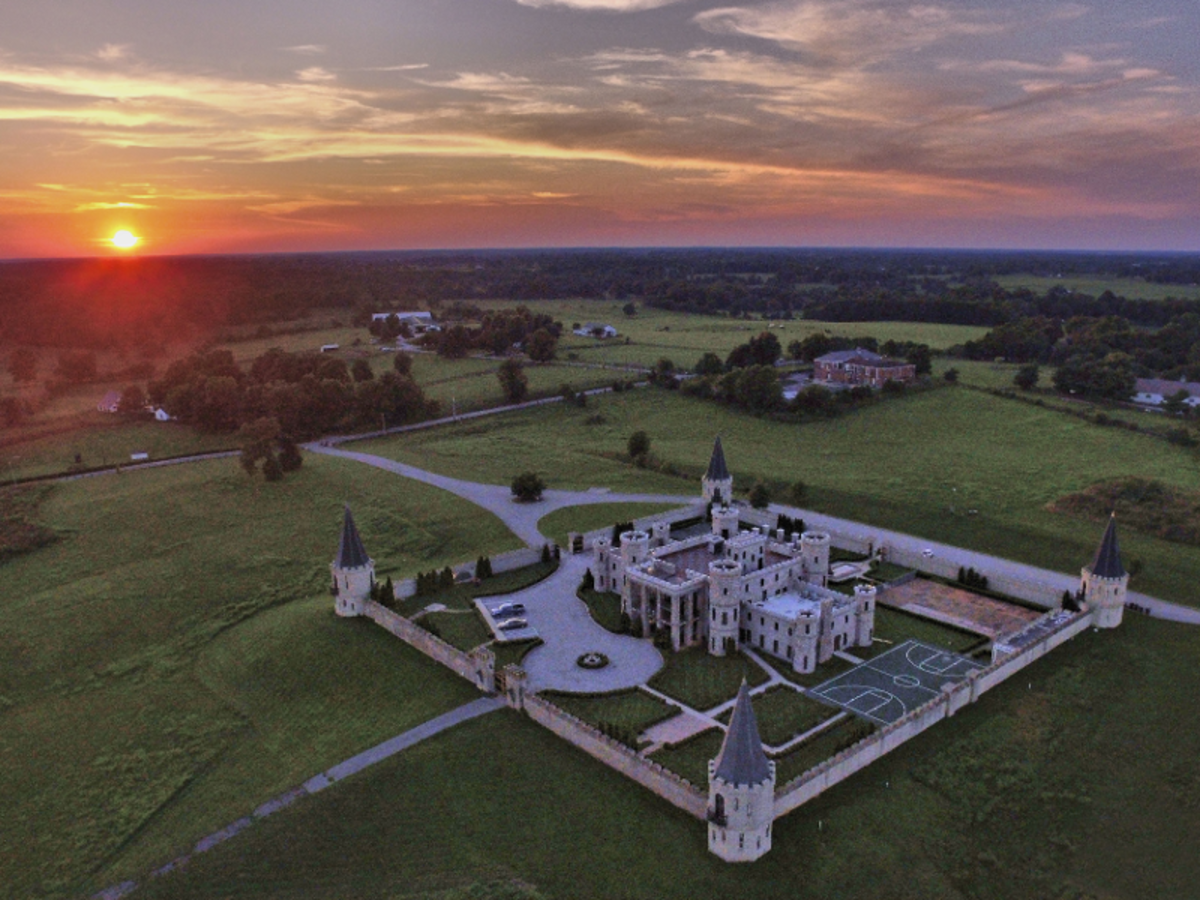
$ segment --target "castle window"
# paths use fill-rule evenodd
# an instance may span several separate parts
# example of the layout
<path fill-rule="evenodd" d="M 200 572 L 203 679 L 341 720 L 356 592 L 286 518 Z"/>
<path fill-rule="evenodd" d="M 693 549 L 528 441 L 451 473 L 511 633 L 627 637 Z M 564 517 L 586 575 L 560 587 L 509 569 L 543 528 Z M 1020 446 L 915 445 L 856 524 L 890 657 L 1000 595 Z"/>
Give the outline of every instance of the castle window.
<path fill-rule="evenodd" d="M 790 661 L 793 657 L 793 648 L 789 646 L 787 649 L 787 657 Z"/>

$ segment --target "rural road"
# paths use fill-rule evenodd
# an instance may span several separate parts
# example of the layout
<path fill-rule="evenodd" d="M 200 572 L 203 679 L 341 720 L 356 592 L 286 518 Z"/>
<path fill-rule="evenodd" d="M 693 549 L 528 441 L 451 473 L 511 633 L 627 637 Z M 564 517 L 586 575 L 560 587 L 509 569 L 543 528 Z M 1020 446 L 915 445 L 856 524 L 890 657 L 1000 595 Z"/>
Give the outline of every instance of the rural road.
<path fill-rule="evenodd" d="M 541 503 L 523 504 L 513 502 L 510 488 L 455 479 L 374 455 L 313 444 L 305 446 L 309 451 L 353 459 L 449 491 L 491 512 L 499 518 L 522 540 L 536 548 L 550 539 L 538 531 L 537 520 L 551 512 L 569 506 L 624 502 L 697 503 L 698 496 L 547 490 Z M 1079 577 L 1052 571 L 890 530 L 794 507 L 773 504 L 769 510 L 803 518 L 809 528 L 853 534 L 872 535 L 896 547 L 919 553 L 929 548 L 938 559 L 960 566 L 1048 585 L 1057 593 L 1079 588 Z M 1146 609 L 1156 618 L 1200 626 L 1200 611 L 1131 591 L 1127 599 Z"/>

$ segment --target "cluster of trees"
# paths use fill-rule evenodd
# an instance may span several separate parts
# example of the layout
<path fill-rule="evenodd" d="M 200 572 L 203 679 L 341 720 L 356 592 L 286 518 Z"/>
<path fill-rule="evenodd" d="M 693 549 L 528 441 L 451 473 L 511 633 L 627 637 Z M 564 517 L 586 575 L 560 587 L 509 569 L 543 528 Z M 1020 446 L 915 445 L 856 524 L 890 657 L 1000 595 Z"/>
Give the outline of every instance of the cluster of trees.
<path fill-rule="evenodd" d="M 372 581 L 370 588 L 369 595 L 370 599 L 388 608 L 394 607 L 395 601 L 395 593 L 392 579 L 389 575 L 384 582 Z"/>
<path fill-rule="evenodd" d="M 437 413 L 437 403 L 429 400 L 407 372 L 412 361 L 398 354 L 392 370 L 376 378 L 368 365 L 355 366 L 353 373 L 342 359 L 314 353 L 295 354 L 274 348 L 254 360 L 247 371 L 242 369 L 228 350 L 201 351 L 171 364 L 161 378 L 149 383 L 150 402 L 165 408 L 171 415 L 207 433 L 229 433 L 260 419 L 274 419 L 279 424 L 279 433 L 291 440 L 301 440 L 339 429 L 390 426 L 423 419 Z"/>
<path fill-rule="evenodd" d="M 435 594 L 453 587 L 455 582 L 455 576 L 453 570 L 448 566 L 440 571 L 434 570 L 427 573 L 419 573 L 416 577 L 416 596 L 427 596 L 431 594 Z"/>
<path fill-rule="evenodd" d="M 495 355 L 503 355 L 515 347 L 521 349 L 533 362 L 549 362 L 555 358 L 558 339 L 563 329 L 562 323 L 543 313 L 534 313 L 524 306 L 482 313 L 478 327 L 472 328 L 462 324 L 455 324 L 438 332 L 428 332 L 420 339 L 423 345 L 433 347 L 442 358 L 462 358 L 474 350 Z"/>
<path fill-rule="evenodd" d="M 475 578 L 481 580 L 492 577 L 493 573 L 492 565 L 489 557 L 485 555 L 481 555 L 476 561 L 474 571 Z"/>
<path fill-rule="evenodd" d="M 779 514 L 777 518 L 776 528 L 784 531 L 785 535 L 789 537 L 793 534 L 803 534 L 806 529 L 805 521 L 800 518 L 794 518 L 785 514 Z"/>
<path fill-rule="evenodd" d="M 238 432 L 241 443 L 240 463 L 244 471 L 253 478 L 261 461 L 262 473 L 266 481 L 279 481 L 287 474 L 301 469 L 303 459 L 295 442 L 283 434 L 279 421 L 272 417 L 265 417 L 243 425 Z"/>
<path fill-rule="evenodd" d="M 988 590 L 988 578 L 978 572 L 972 567 L 965 568 L 960 567 L 957 574 L 957 582 L 967 587 L 983 590 Z"/>

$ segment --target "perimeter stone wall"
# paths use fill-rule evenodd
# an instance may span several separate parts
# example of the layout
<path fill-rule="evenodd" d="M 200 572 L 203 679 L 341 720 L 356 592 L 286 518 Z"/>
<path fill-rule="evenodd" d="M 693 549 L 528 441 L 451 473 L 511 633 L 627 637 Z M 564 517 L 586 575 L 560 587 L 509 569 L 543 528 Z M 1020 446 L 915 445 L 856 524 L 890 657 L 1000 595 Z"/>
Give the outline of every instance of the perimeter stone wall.
<path fill-rule="evenodd" d="M 951 716 L 989 690 L 1092 625 L 1092 613 L 1083 611 L 1065 620 L 1033 643 L 985 668 L 971 672 L 965 681 L 943 688 L 942 694 L 799 776 L 776 790 L 775 817 L 782 817 L 940 721 Z M 1040 621 L 1049 620 L 1049 614 Z"/>
<path fill-rule="evenodd" d="M 411 646 L 470 681 L 484 693 L 493 693 L 495 689 L 495 655 L 489 650 L 481 647 L 468 653 L 462 651 L 425 630 L 407 618 L 372 601 L 366 601 L 363 613 L 376 623 Z"/>

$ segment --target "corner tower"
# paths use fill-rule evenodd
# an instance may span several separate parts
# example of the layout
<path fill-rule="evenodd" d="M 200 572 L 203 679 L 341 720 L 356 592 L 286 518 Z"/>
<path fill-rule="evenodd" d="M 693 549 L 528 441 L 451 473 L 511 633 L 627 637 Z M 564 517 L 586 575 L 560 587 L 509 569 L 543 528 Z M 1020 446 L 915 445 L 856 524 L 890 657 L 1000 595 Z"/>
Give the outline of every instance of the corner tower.
<path fill-rule="evenodd" d="M 340 616 L 358 616 L 363 614 L 363 604 L 369 598 L 374 580 L 374 561 L 368 556 L 351 514 L 350 507 L 345 505 L 343 527 L 337 556 L 330 566 L 333 580 L 332 591 L 335 596 L 335 612 Z"/>
<path fill-rule="evenodd" d="M 1090 566 L 1083 567 L 1081 575 L 1081 590 L 1085 601 L 1093 612 L 1093 624 L 1100 628 L 1115 628 L 1121 624 L 1126 597 L 1129 575 L 1122 565 L 1117 537 L 1114 513 L 1110 518 L 1100 545 Z"/>
<path fill-rule="evenodd" d="M 727 467 L 719 435 L 715 441 L 708 469 L 702 479 L 702 490 L 704 501 L 713 503 L 716 507 L 732 503 L 733 485 L 733 479 Z"/>
<path fill-rule="evenodd" d="M 775 764 L 765 757 L 747 685 L 743 680 L 726 736 L 718 756 L 709 763 L 709 851 L 728 862 L 751 862 L 766 854 L 771 849 L 771 830 L 774 814 Z"/>

